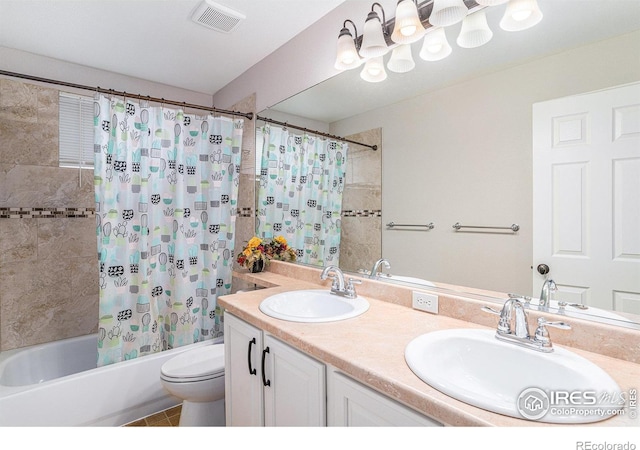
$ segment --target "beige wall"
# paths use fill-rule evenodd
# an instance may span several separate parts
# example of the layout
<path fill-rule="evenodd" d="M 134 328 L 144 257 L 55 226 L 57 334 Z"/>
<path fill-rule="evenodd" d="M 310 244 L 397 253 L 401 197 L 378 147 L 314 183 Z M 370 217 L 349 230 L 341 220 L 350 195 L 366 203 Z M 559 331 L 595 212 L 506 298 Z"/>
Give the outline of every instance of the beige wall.
<path fill-rule="evenodd" d="M 368 147 L 350 143 L 348 152 L 346 181 L 343 196 L 341 224 L 340 268 L 345 271 L 356 272 L 361 269 L 370 270 L 375 262 L 381 257 L 382 251 L 381 233 L 382 191 L 381 179 L 382 169 L 382 128 L 377 128 L 344 137 L 351 140 L 371 145 L 377 145 L 378 149 L 374 151 Z"/>
<path fill-rule="evenodd" d="M 640 32 L 635 32 L 476 78 L 332 124 L 331 133 L 343 135 L 375 127 L 383 128 L 383 164 L 382 223 L 436 223 L 432 231 L 382 230 L 382 255 L 391 262 L 391 272 L 472 287 L 523 293 L 531 291 L 532 231 L 532 105 L 538 102 L 640 80 Z M 508 226 L 515 222 L 522 227 L 518 234 L 455 233 L 451 225 L 456 224 Z"/>
<path fill-rule="evenodd" d="M 2 216 L 11 215 L 11 218 L 0 218 L 0 351 L 95 332 L 97 328 L 98 300 L 98 275 L 93 192 L 93 171 L 84 169 L 81 178 L 78 169 L 58 168 L 58 90 L 24 83 L 8 79 L 0 79 L 0 208 L 22 208 L 22 211 L 1 211 Z M 80 208 L 75 218 L 72 208 Z"/>

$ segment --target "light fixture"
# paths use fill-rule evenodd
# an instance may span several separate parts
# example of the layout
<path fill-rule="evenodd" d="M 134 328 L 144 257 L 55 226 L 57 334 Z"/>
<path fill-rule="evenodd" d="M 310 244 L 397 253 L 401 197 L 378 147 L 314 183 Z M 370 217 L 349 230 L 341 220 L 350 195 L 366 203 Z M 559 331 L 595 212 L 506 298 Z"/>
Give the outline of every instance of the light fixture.
<path fill-rule="evenodd" d="M 426 30 L 422 24 L 419 15 L 417 7 L 417 0 L 399 0 L 397 5 L 394 29 L 391 35 L 391 39 L 398 44 L 409 44 L 417 41 L 422 38 Z"/>
<path fill-rule="evenodd" d="M 500 27 L 507 31 L 521 31 L 532 27 L 541 21 L 543 16 L 536 0 L 510 0 L 508 4 L 503 18 L 500 23 Z"/>
<path fill-rule="evenodd" d="M 468 15 L 463 19 L 461 30 L 456 42 L 460 47 L 467 48 L 475 48 L 483 45 L 490 41 L 493 35 L 487 23 L 485 11 L 481 10 L 479 11 Z"/>
<path fill-rule="evenodd" d="M 362 43 L 360 50 L 360 55 L 365 58 L 372 58 L 384 55 L 389 51 L 389 48 L 384 37 L 386 25 L 386 18 L 382 6 L 378 3 L 374 3 L 369 14 L 368 15 L 364 27 Z M 380 18 L 373 8 L 377 5 L 382 10 L 383 20 L 382 22 Z"/>
<path fill-rule="evenodd" d="M 394 48 L 390 59 L 388 62 L 387 67 L 389 70 L 398 73 L 403 73 L 408 72 L 415 67 L 415 63 L 412 56 L 411 50 L 411 46 L 408 44 L 403 44 Z"/>
<path fill-rule="evenodd" d="M 373 3 L 365 21 L 363 33 L 359 36 L 355 24 L 350 20 L 345 20 L 338 38 L 336 59 L 334 65 L 337 70 L 347 70 L 364 65 L 360 73 L 362 79 L 371 82 L 380 82 L 387 78 L 383 57 L 388 51 L 393 50 L 386 67 L 390 72 L 403 73 L 412 70 L 416 65 L 413 58 L 411 45 L 422 39 L 419 55 L 422 60 L 429 61 L 442 60 L 452 53 L 452 48 L 447 41 L 445 27 L 463 21 L 456 42 L 461 48 L 475 48 L 485 44 L 492 39 L 493 33 L 487 24 L 486 9 L 508 2 L 500 26 L 507 31 L 523 30 L 532 27 L 543 18 L 536 0 L 397 0 L 396 17 L 387 21 L 383 7 L 377 2 Z M 353 26 L 355 38 L 347 26 L 347 22 Z"/>
<path fill-rule="evenodd" d="M 503 4 L 509 1 L 510 0 L 475 0 L 479 5 L 488 6 L 495 6 Z"/>
<path fill-rule="evenodd" d="M 428 21 L 434 26 L 438 26 L 443 27 L 452 25 L 461 21 L 468 14 L 468 9 L 463 0 L 433 0 L 433 8 Z"/>
<path fill-rule="evenodd" d="M 444 27 L 434 27 L 428 31 L 425 35 L 420 53 L 419 54 L 420 58 L 427 61 L 437 61 L 445 58 L 452 53 L 452 49 L 447 40 Z"/>
<path fill-rule="evenodd" d="M 383 81 L 387 78 L 387 74 L 384 67 L 383 56 L 378 56 L 367 60 L 362 71 L 361 71 L 360 75 L 363 80 L 370 82 L 378 82 Z"/>
<path fill-rule="evenodd" d="M 339 70 L 348 70 L 359 66 L 363 62 L 357 51 L 355 43 L 358 37 L 356 26 L 352 21 L 347 19 L 344 22 L 342 30 L 340 32 L 337 45 L 337 55 L 334 67 Z M 353 26 L 356 37 L 355 40 L 346 26 L 349 21 Z"/>

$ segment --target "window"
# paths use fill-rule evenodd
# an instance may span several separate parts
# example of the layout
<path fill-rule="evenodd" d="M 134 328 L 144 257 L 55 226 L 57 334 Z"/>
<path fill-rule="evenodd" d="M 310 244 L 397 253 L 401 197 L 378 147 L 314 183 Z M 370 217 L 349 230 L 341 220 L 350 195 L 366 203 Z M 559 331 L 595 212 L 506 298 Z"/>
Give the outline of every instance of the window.
<path fill-rule="evenodd" d="M 92 97 L 83 96 L 60 92 L 59 97 L 59 163 L 60 167 L 92 168 L 94 164 L 94 101 Z"/>

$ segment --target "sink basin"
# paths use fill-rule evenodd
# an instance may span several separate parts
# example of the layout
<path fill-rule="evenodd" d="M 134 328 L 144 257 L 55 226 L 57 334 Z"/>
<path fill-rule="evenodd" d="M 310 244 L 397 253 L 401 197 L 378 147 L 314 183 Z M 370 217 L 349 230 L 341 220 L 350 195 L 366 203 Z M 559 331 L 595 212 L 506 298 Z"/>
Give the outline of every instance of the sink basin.
<path fill-rule="evenodd" d="M 358 296 L 354 299 L 347 298 L 332 294 L 327 290 L 300 290 L 298 291 L 291 291 L 273 295 L 263 300 L 259 307 L 264 314 L 279 319 L 297 322 L 327 322 L 343 320 L 359 316 L 368 310 L 369 304 L 365 298 Z"/>
<path fill-rule="evenodd" d="M 405 360 L 412 371 L 422 380 L 434 388 L 458 400 L 486 410 L 517 418 L 552 423 L 587 423 L 601 421 L 615 414 L 624 404 L 624 398 L 617 383 L 603 370 L 586 359 L 565 349 L 556 347 L 552 353 L 544 353 L 497 340 L 493 330 L 453 329 L 424 334 L 411 341 L 405 349 Z M 574 393 L 570 398 L 565 393 Z"/>

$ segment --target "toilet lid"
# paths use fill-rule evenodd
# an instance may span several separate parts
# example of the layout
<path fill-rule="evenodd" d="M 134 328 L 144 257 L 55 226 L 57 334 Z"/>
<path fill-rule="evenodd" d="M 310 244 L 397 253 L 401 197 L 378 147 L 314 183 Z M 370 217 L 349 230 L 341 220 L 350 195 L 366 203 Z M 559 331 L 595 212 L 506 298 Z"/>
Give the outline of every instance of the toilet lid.
<path fill-rule="evenodd" d="M 206 377 L 220 372 L 224 373 L 224 344 L 214 344 L 191 350 L 186 351 L 171 359 L 163 364 L 161 370 L 161 375 L 171 378 L 186 379 Z"/>

